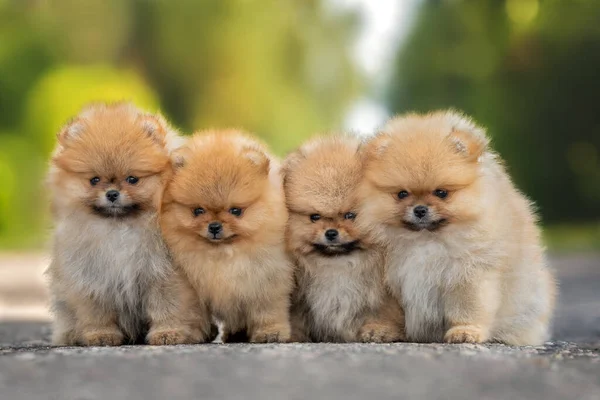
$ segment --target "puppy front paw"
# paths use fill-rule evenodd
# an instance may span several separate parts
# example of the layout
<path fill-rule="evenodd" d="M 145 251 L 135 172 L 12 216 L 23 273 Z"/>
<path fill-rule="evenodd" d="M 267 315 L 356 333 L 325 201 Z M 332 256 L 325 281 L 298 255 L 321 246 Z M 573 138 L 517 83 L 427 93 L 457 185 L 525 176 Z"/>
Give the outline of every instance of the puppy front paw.
<path fill-rule="evenodd" d="M 150 331 L 147 335 L 146 340 L 148 344 L 156 346 L 165 345 L 190 344 L 196 343 L 184 330 L 180 329 L 159 329 L 161 330 Z"/>
<path fill-rule="evenodd" d="M 463 326 L 456 326 L 449 329 L 446 333 L 443 340 L 447 343 L 483 343 L 488 339 L 487 334 L 482 328 L 476 326 L 468 325 Z"/>
<path fill-rule="evenodd" d="M 118 346 L 122 344 L 124 339 L 124 335 L 120 331 L 114 330 L 95 330 L 84 332 L 81 336 L 81 341 L 82 345 L 87 346 Z"/>
<path fill-rule="evenodd" d="M 285 342 L 289 342 L 290 338 L 290 328 L 283 326 L 275 326 L 271 328 L 266 328 L 258 329 L 252 334 L 250 338 L 250 342 L 255 343 L 266 343 Z"/>
<path fill-rule="evenodd" d="M 358 335 L 360 341 L 367 343 L 388 343 L 392 342 L 405 341 L 406 339 L 404 332 L 398 327 L 381 324 L 365 324 L 360 330 Z"/>

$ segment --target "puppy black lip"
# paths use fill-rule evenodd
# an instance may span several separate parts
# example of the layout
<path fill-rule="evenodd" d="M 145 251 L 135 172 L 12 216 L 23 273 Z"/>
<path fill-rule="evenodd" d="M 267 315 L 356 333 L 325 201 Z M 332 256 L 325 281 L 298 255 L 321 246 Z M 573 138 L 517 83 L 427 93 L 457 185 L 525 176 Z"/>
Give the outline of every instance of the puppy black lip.
<path fill-rule="evenodd" d="M 438 220 L 427 223 L 415 223 L 408 221 L 402 221 L 404 226 L 408 229 L 414 231 L 418 231 L 427 230 L 431 232 L 435 231 L 448 224 L 447 219 L 443 218 Z"/>
<path fill-rule="evenodd" d="M 338 244 L 326 245 L 315 243 L 312 244 L 313 248 L 322 255 L 332 257 L 330 256 L 346 255 L 360 249 L 359 240 L 354 241 L 345 243 Z"/>
<path fill-rule="evenodd" d="M 92 207 L 93 212 L 97 215 L 105 218 L 109 218 L 122 219 L 135 216 L 142 211 L 142 207 L 138 204 L 133 204 L 125 206 L 114 206 L 101 207 L 94 205 Z"/>
<path fill-rule="evenodd" d="M 212 238 L 202 235 L 199 236 L 203 238 L 206 240 L 210 243 L 214 245 L 218 245 L 222 243 L 228 243 L 232 241 L 239 235 L 235 234 L 225 238 L 221 237 L 221 238 L 212 237 Z"/>

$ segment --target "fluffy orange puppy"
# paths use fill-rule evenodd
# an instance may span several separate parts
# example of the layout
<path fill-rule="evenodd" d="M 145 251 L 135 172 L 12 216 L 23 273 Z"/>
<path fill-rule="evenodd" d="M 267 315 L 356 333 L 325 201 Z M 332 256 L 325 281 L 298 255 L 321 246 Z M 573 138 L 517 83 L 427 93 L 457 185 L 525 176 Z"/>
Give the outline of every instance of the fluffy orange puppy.
<path fill-rule="evenodd" d="M 357 214 L 360 203 L 357 190 L 363 176 L 363 162 L 360 139 L 349 136 L 331 136 L 310 141 L 288 156 L 284 165 L 284 186 L 290 215 L 287 231 L 287 246 L 296 267 L 296 289 L 293 296 L 292 315 L 293 340 L 302 341 L 308 340 L 319 341 L 346 342 L 360 341 L 389 342 L 403 339 L 403 314 L 398 302 L 390 295 L 384 285 L 384 247 L 373 241 L 366 229 L 360 229 L 357 223 L 361 216 Z"/>
<path fill-rule="evenodd" d="M 549 324 L 553 311 L 556 287 L 554 279 L 547 266 L 532 205 L 513 185 L 499 158 L 490 148 L 484 131 L 467 118 L 455 112 L 447 111 L 423 115 L 412 114 L 392 119 L 369 144 L 365 188 L 367 199 L 362 210 L 371 229 L 383 240 L 389 242 L 391 251 L 386 277 L 388 285 L 405 307 L 407 339 L 415 341 L 444 341 L 453 343 L 497 341 L 513 345 L 533 345 L 543 343 L 549 337 Z"/>
<path fill-rule="evenodd" d="M 164 236 L 176 261 L 185 271 L 203 307 L 205 314 L 211 314 L 224 324 L 223 342 L 248 339 L 252 342 L 286 341 L 290 338 L 289 303 L 292 281 L 292 270 L 284 248 L 284 233 L 287 217 L 279 168 L 275 159 L 271 157 L 260 143 L 238 131 L 198 133 L 174 154 L 175 174 L 166 191 L 161 216 L 161 224 Z"/>
<path fill-rule="evenodd" d="M 53 155 L 48 179 L 55 222 L 53 258 L 48 271 L 54 316 L 53 344 L 58 345 L 114 345 L 142 340 L 145 332 L 149 344 L 167 344 L 204 341 L 210 331 L 210 322 L 197 320 L 198 302 L 184 288 L 189 285 L 180 273 L 173 268 L 159 228 L 157 211 L 164 186 L 170 174 L 169 150 L 177 145 L 180 140 L 161 117 L 144 113 L 130 104 L 100 105 L 89 106 L 59 133 L 57 147 Z"/>

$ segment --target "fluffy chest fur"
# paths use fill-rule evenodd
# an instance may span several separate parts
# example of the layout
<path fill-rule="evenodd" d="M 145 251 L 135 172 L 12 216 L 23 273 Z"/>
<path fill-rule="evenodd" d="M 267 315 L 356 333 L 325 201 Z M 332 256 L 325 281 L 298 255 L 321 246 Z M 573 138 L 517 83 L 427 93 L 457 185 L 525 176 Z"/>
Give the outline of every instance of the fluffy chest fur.
<path fill-rule="evenodd" d="M 409 339 L 417 341 L 441 341 L 446 330 L 444 313 L 445 293 L 452 287 L 473 278 L 475 270 L 483 268 L 487 265 L 486 256 L 481 250 L 481 243 L 469 246 L 461 236 L 457 234 L 449 235 L 453 239 L 447 240 L 442 237 L 423 232 L 414 234 L 409 237 L 400 237 L 392 246 L 390 261 L 386 276 L 386 280 L 393 293 L 401 299 L 405 310 L 406 326 L 406 332 Z"/>
<path fill-rule="evenodd" d="M 350 256 L 324 257 L 299 260 L 302 271 L 300 281 L 303 301 L 308 312 L 309 323 L 311 332 L 320 340 L 348 341 L 355 340 L 355 335 L 363 322 L 366 312 L 376 309 L 381 303 L 383 291 L 382 267 L 383 261 L 381 257 L 370 252 Z"/>
<path fill-rule="evenodd" d="M 288 288 L 290 284 L 291 267 L 282 249 L 277 248 L 259 249 L 252 251 L 241 251 L 230 245 L 226 245 L 207 250 L 180 255 L 179 259 L 187 274 L 200 297 L 206 299 L 217 316 L 245 308 L 249 304 L 268 301 L 270 297 L 269 290 L 275 286 Z"/>
<path fill-rule="evenodd" d="M 97 218 L 92 221 L 74 216 L 59 221 L 56 228 L 55 243 L 55 255 L 62 270 L 61 275 L 81 294 L 94 297 L 109 309 L 114 308 L 121 313 L 139 314 L 142 309 L 146 294 L 154 283 L 167 275 L 171 266 L 166 247 L 161 237 L 154 215 L 139 216 L 136 220 L 104 218 Z"/>

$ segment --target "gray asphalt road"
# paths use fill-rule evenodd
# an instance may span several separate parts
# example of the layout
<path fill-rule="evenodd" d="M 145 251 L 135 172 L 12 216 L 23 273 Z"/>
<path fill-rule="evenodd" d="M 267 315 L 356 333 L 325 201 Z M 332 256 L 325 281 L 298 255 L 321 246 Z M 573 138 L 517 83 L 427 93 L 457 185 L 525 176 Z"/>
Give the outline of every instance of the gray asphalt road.
<path fill-rule="evenodd" d="M 600 399 L 600 258 L 596 255 L 553 257 L 561 283 L 561 297 L 556 317 L 554 341 L 543 346 L 516 348 L 499 345 L 428 345 L 406 344 L 376 345 L 364 344 L 208 345 L 163 347 L 127 346 L 116 348 L 48 348 L 49 326 L 43 323 L 22 322 L 0 323 L 0 399 L 183 399 L 188 398 L 221 399 L 335 398 L 352 399 L 376 398 L 383 399 Z"/>

